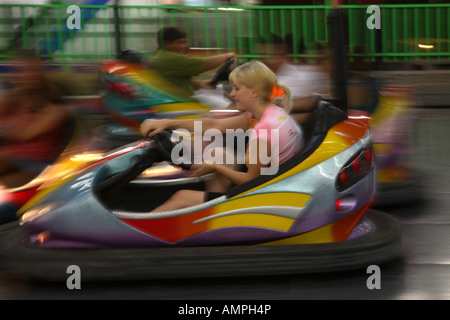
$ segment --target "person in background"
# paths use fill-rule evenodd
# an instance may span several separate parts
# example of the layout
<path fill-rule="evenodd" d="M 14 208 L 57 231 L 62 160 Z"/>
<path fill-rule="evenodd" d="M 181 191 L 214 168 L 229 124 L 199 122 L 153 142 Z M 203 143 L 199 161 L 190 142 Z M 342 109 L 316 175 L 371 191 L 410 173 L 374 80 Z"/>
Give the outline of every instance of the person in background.
<path fill-rule="evenodd" d="M 0 102 L 0 183 L 8 187 L 18 187 L 31 180 L 56 159 L 60 152 L 66 136 L 68 122 L 71 116 L 71 111 L 63 104 L 56 88 L 45 77 L 44 67 L 39 58 L 31 52 L 20 49 L 12 60 L 14 70 L 9 79 L 10 86 L 2 96 Z"/>
<path fill-rule="evenodd" d="M 266 65 L 258 61 L 251 61 L 235 68 L 231 73 L 229 79 L 233 87 L 231 95 L 236 104 L 236 109 L 243 113 L 240 115 L 223 119 L 202 119 L 202 130 L 205 131 L 211 128 L 219 129 L 223 134 L 229 129 L 241 129 L 245 131 L 252 128 L 245 156 L 246 171 L 237 170 L 228 163 L 203 163 L 193 166 L 192 176 L 200 176 L 214 172 L 213 181 L 207 185 L 207 191 L 187 190 L 178 191 L 164 203 L 152 211 L 156 212 L 173 210 L 195 205 L 221 196 L 233 185 L 238 185 L 257 177 L 262 173 L 262 169 L 269 166 L 260 156 L 259 150 L 269 150 L 270 166 L 277 166 L 285 162 L 302 149 L 304 143 L 302 130 L 289 115 L 290 107 L 290 92 L 289 88 L 279 83 L 275 75 Z M 141 135 L 147 136 L 156 134 L 168 128 L 173 129 L 183 128 L 193 132 L 195 120 L 161 119 L 147 119 L 141 125 Z M 277 102 L 281 106 L 278 106 L 273 102 Z M 271 134 L 276 131 L 276 135 Z"/>
<path fill-rule="evenodd" d="M 292 101 L 292 105 L 291 116 L 300 124 L 305 125 L 309 119 L 310 115 L 317 103 L 317 95 L 327 95 L 329 90 L 328 77 L 324 71 L 316 64 L 306 63 L 296 64 L 289 55 L 293 53 L 292 44 L 292 38 L 288 34 L 284 41 L 280 36 L 273 34 L 269 34 L 260 38 L 257 43 L 256 48 L 258 54 L 266 55 L 266 57 L 259 59 L 263 62 L 276 74 L 277 78 L 291 89 Z M 303 51 L 301 46 L 298 51 Z"/>
<path fill-rule="evenodd" d="M 211 85 L 211 80 L 196 80 L 195 77 L 207 71 L 213 70 L 229 59 L 236 58 L 235 53 L 226 53 L 203 58 L 195 57 L 188 55 L 187 52 L 189 47 L 188 43 L 187 34 L 182 28 L 174 26 L 167 26 L 160 29 L 157 35 L 158 49 L 148 61 L 148 66 L 158 72 L 167 79 L 176 85 L 184 89 L 189 96 L 194 95 L 194 91 L 198 89 L 214 89 L 215 87 Z"/>

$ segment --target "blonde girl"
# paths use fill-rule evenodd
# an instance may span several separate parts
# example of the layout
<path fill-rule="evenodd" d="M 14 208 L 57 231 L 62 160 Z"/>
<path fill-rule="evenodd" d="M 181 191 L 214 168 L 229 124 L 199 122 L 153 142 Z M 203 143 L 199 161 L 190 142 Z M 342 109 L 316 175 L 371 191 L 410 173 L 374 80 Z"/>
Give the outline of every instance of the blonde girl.
<path fill-rule="evenodd" d="M 167 129 L 176 129 L 181 128 L 194 131 L 194 121 L 202 121 L 202 127 L 203 131 L 213 128 L 218 129 L 222 133 L 226 133 L 226 129 L 241 129 L 245 131 L 252 128 L 249 144 L 246 152 L 245 163 L 247 169 L 245 172 L 237 170 L 234 164 L 216 163 L 208 164 L 204 163 L 192 166 L 192 176 L 199 176 L 214 172 L 214 177 L 212 181 L 207 187 L 207 192 L 192 190 L 179 190 L 166 202 L 154 210 L 156 212 L 173 210 L 195 205 L 212 199 L 225 193 L 231 185 L 238 185 L 259 176 L 264 168 L 276 166 L 284 162 L 300 150 L 303 145 L 303 139 L 302 130 L 288 114 L 290 106 L 290 93 L 289 88 L 277 83 L 277 78 L 269 68 L 259 61 L 251 61 L 235 68 L 228 79 L 233 86 L 231 96 L 234 101 L 236 109 L 243 113 L 234 117 L 222 119 L 198 119 L 188 120 L 166 119 L 147 119 L 141 125 L 141 133 L 145 136 L 151 136 Z M 264 162 L 256 151 L 257 156 L 249 157 L 253 150 L 262 150 L 270 150 L 270 158 L 275 159 L 270 163 Z M 275 102 L 283 107 L 276 106 Z"/>

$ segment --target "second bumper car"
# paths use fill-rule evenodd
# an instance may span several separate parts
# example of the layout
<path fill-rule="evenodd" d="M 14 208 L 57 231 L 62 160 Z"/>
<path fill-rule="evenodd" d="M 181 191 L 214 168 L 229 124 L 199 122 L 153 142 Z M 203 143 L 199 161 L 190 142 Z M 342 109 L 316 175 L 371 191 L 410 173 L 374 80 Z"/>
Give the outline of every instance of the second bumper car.
<path fill-rule="evenodd" d="M 378 105 L 371 117 L 370 123 L 372 134 L 375 157 L 375 161 L 377 168 L 377 187 L 376 204 L 380 206 L 384 205 L 399 204 L 420 199 L 423 191 L 421 187 L 422 183 L 422 178 L 420 173 L 413 163 L 412 158 L 414 149 L 410 141 L 411 131 L 415 122 L 415 115 L 412 105 L 412 88 L 407 86 L 391 85 L 389 86 L 384 86 L 381 91 Z"/>

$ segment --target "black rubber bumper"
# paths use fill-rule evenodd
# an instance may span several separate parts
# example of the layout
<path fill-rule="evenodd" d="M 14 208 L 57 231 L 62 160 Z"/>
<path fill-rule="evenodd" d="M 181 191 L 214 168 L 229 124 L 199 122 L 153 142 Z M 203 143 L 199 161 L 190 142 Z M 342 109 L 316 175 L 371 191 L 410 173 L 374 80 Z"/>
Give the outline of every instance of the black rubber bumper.
<path fill-rule="evenodd" d="M 35 280 L 46 281 L 65 281 L 70 276 L 67 272 L 69 266 L 74 265 L 79 266 L 81 273 L 81 281 L 107 281 L 172 278 L 222 277 L 320 273 L 365 268 L 373 264 L 379 265 L 392 260 L 399 256 L 401 249 L 401 225 L 395 218 L 378 211 L 370 210 L 366 216 L 376 225 L 375 231 L 356 239 L 333 243 L 274 246 L 230 246 L 167 248 L 75 249 L 46 249 L 26 246 L 22 240 L 20 228 L 12 229 L 8 232 L 3 233 L 0 246 L 0 261 L 3 269 L 13 270 Z"/>

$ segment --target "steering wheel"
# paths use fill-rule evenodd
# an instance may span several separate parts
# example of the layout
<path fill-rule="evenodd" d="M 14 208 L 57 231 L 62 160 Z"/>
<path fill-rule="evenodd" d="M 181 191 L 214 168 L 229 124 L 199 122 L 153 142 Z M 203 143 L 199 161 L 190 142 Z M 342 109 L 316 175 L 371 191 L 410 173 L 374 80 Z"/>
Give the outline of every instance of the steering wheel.
<path fill-rule="evenodd" d="M 174 136 L 173 131 L 169 129 L 165 129 L 165 130 L 157 134 L 153 137 L 153 141 L 155 145 L 160 153 L 163 160 L 173 163 L 172 155 L 172 151 L 175 146 L 182 142 Z M 183 169 L 188 170 L 190 169 L 191 165 L 181 161 L 180 163 L 174 163 Z"/>
<path fill-rule="evenodd" d="M 94 192 L 98 195 L 103 198 L 111 197 L 122 189 L 131 181 L 141 174 L 145 169 L 151 166 L 154 162 L 168 161 L 172 163 L 171 154 L 174 147 L 181 142 L 175 139 L 172 130 L 167 129 L 153 137 L 153 142 L 144 150 L 142 154 L 131 157 L 128 167 L 118 173 L 111 176 L 97 183 L 93 186 Z M 183 169 L 190 170 L 191 164 L 179 163 L 181 164 L 175 164 Z"/>
<path fill-rule="evenodd" d="M 210 83 L 214 86 L 216 86 L 220 81 L 224 81 L 228 80 L 229 74 L 231 73 L 232 69 L 231 67 L 234 62 L 234 58 L 229 58 L 231 59 L 226 60 L 223 64 L 217 71 L 214 76 Z"/>

